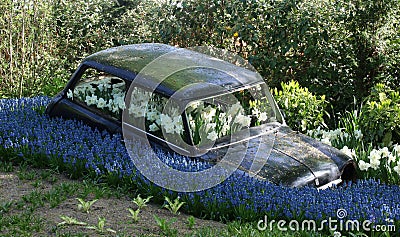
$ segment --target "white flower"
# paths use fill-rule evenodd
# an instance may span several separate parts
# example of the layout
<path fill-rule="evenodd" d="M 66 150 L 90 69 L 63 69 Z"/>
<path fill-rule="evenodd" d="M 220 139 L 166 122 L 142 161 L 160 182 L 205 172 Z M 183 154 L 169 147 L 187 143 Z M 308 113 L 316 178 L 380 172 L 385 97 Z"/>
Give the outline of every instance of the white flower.
<path fill-rule="evenodd" d="M 168 115 L 162 114 L 161 113 L 160 118 L 161 126 L 163 127 L 166 133 L 174 133 L 175 131 L 173 121 Z"/>
<path fill-rule="evenodd" d="M 243 126 L 247 127 L 249 126 L 251 122 L 251 118 L 247 116 L 240 114 L 238 116 L 237 114 L 237 118 L 236 116 L 235 122 Z"/>
<path fill-rule="evenodd" d="M 211 121 L 213 117 L 214 117 L 216 113 L 216 109 L 215 109 L 210 106 L 209 106 L 204 109 L 202 114 L 204 119 L 208 121 Z"/>
<path fill-rule="evenodd" d="M 333 233 L 333 237 L 341 237 L 342 236 L 340 232 L 336 231 Z"/>
<path fill-rule="evenodd" d="M 396 164 L 398 165 L 394 167 L 393 169 L 399 176 L 400 174 L 400 161 Z"/>
<path fill-rule="evenodd" d="M 212 130 L 216 128 L 216 123 L 207 123 L 206 126 L 206 130 Z"/>
<path fill-rule="evenodd" d="M 388 156 L 388 164 L 389 164 L 396 161 L 396 156 L 395 156 L 391 153 L 389 153 Z"/>
<path fill-rule="evenodd" d="M 233 116 L 242 111 L 242 107 L 238 101 L 236 104 L 232 105 L 232 106 L 227 113 L 229 115 Z"/>
<path fill-rule="evenodd" d="M 153 122 L 153 121 L 157 120 L 157 119 L 159 116 L 159 112 L 154 108 L 152 108 L 148 113 L 147 111 L 146 117 L 149 121 Z"/>
<path fill-rule="evenodd" d="M 178 134 L 181 134 L 183 131 L 183 125 L 181 116 L 175 116 L 173 119 L 174 128 L 174 132 Z"/>
<path fill-rule="evenodd" d="M 371 166 L 370 164 L 365 162 L 362 160 L 360 160 L 358 164 L 359 167 L 361 171 L 367 171 Z"/>
<path fill-rule="evenodd" d="M 266 112 L 261 112 L 263 113 L 260 113 L 258 120 L 262 122 L 267 120 L 268 119 L 267 114 Z"/>
<path fill-rule="evenodd" d="M 331 144 L 329 137 L 325 137 L 321 139 L 321 142 L 328 145 L 332 145 Z"/>
<path fill-rule="evenodd" d="M 395 154 L 400 155 L 400 145 L 396 144 L 393 146 L 393 150 L 397 153 Z"/>
<path fill-rule="evenodd" d="M 101 109 L 103 109 L 105 107 L 107 103 L 106 102 L 103 98 L 99 98 L 97 102 L 97 107 Z"/>
<path fill-rule="evenodd" d="M 289 108 L 289 100 L 290 99 L 286 98 L 284 104 L 285 108 Z"/>
<path fill-rule="evenodd" d="M 380 164 L 380 160 L 378 159 L 374 159 L 370 161 L 371 167 L 372 168 L 375 170 L 377 170 L 378 169 Z"/>
<path fill-rule="evenodd" d="M 382 156 L 382 158 L 384 158 L 388 157 L 389 153 L 389 151 L 387 147 L 385 147 L 381 149 L 380 152 Z"/>
<path fill-rule="evenodd" d="M 307 121 L 303 119 L 302 121 L 301 119 L 301 127 L 302 131 L 305 131 L 307 128 Z"/>
<path fill-rule="evenodd" d="M 340 137 L 343 141 L 343 139 L 347 139 L 349 136 L 349 134 L 345 132 L 341 132 L 343 133 L 340 133 Z"/>
<path fill-rule="evenodd" d="M 113 94 L 118 94 L 123 93 L 123 90 L 122 90 L 118 88 L 114 87 L 112 90 L 112 94 L 115 95 Z"/>
<path fill-rule="evenodd" d="M 218 138 L 218 133 L 217 135 L 216 131 L 213 131 L 209 133 L 207 137 L 207 139 L 214 141 L 215 140 Z"/>
<path fill-rule="evenodd" d="M 149 128 L 150 131 L 154 132 L 159 130 L 159 127 L 154 123 L 150 125 Z"/>
<path fill-rule="evenodd" d="M 354 133 L 356 139 L 359 140 L 364 137 L 363 136 L 363 135 L 361 131 L 359 130 L 355 130 Z"/>
<path fill-rule="evenodd" d="M 95 95 L 91 95 L 93 96 L 86 96 L 85 101 L 86 104 L 90 106 L 91 105 L 95 105 L 97 102 L 97 96 Z"/>
<path fill-rule="evenodd" d="M 230 128 L 229 124 L 225 124 L 222 126 L 221 133 L 224 135 L 226 135 Z"/>
<path fill-rule="evenodd" d="M 346 146 L 345 146 L 340 150 L 348 156 L 352 158 L 356 157 L 355 156 L 355 151 L 350 149 Z"/>
<path fill-rule="evenodd" d="M 375 149 L 373 149 L 370 153 L 368 158 L 370 159 L 368 160 L 380 160 L 381 156 L 381 152 Z"/>
<path fill-rule="evenodd" d="M 67 93 L 67 98 L 73 99 L 73 91 L 69 89 Z"/>

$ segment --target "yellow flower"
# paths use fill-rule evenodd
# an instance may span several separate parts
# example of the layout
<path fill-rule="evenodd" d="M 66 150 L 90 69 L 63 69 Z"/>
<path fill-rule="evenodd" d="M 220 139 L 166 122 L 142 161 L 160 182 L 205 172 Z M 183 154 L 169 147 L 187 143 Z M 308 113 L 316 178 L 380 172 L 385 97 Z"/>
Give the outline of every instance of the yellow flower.
<path fill-rule="evenodd" d="M 236 32 L 232 35 L 236 38 L 240 35 L 238 34 L 240 33 Z"/>

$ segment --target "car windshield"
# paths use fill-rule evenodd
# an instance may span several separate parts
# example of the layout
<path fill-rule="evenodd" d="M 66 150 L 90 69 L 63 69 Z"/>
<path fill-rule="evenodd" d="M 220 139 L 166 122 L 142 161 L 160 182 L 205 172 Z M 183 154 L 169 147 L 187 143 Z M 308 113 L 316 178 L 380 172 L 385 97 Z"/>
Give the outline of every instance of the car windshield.
<path fill-rule="evenodd" d="M 268 98 L 268 87 L 264 84 L 260 84 L 246 89 L 191 102 L 186 108 L 186 114 L 189 125 L 190 134 L 193 145 L 201 145 L 206 144 L 235 133 L 245 128 L 260 126 L 260 125 L 277 121 L 275 112 Z"/>

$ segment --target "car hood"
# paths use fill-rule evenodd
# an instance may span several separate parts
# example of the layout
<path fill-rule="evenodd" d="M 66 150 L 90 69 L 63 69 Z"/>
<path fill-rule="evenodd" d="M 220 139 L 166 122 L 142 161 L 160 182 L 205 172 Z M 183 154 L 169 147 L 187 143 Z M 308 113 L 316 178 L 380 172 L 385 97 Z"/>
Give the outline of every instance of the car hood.
<path fill-rule="evenodd" d="M 252 138 L 245 143 L 236 144 L 237 155 L 244 155 L 240 152 L 246 150 L 243 160 L 238 168 L 246 173 L 257 178 L 279 184 L 292 187 L 311 186 L 319 187 L 335 180 L 339 179 L 345 166 L 353 162 L 351 158 L 334 148 L 323 144 L 316 140 L 294 131 L 286 126 L 282 126 L 272 132 L 257 135 L 252 134 Z M 228 159 L 223 159 L 222 162 L 229 163 L 230 156 Z"/>

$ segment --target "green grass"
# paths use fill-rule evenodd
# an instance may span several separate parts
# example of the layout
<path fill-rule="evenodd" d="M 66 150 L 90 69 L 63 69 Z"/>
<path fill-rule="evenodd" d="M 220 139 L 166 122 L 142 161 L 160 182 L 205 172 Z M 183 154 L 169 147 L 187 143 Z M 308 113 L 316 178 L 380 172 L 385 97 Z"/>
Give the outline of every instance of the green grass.
<path fill-rule="evenodd" d="M 113 226 L 108 226 L 109 221 L 104 219 L 105 227 L 99 226 L 101 223 L 98 218 L 80 229 L 74 229 L 70 230 L 70 225 L 55 226 L 46 229 L 46 218 L 37 214 L 40 210 L 45 209 L 49 211 L 62 205 L 64 201 L 68 199 L 76 201 L 76 203 L 69 204 L 77 207 L 79 203 L 75 198 L 80 198 L 88 201 L 96 199 L 105 199 L 113 197 L 119 199 L 124 198 L 132 201 L 138 194 L 130 190 L 126 187 L 118 187 L 110 186 L 97 180 L 89 179 L 84 179 L 79 181 L 73 180 L 60 181 L 60 175 L 56 170 L 46 169 L 33 169 L 25 165 L 19 167 L 13 166 L 6 162 L 0 162 L 0 169 L 1 171 L 16 175 L 21 181 L 30 184 L 30 191 L 19 197 L 21 198 L 14 200 L 2 200 L 0 197 L 0 236 L 44 236 L 50 234 L 57 236 L 93 236 L 93 234 L 109 236 L 131 236 L 129 227 L 135 229 L 136 224 L 131 221 L 126 221 L 126 223 L 119 223 L 125 226 L 125 230 L 119 230 L 115 233 L 106 230 L 113 229 Z M 241 236 L 245 237 L 252 236 L 280 236 L 284 237 L 293 236 L 299 237 L 308 236 L 324 236 L 320 234 L 308 232 L 284 232 L 277 229 L 265 231 L 261 231 L 257 229 L 257 223 L 244 223 L 236 221 L 228 223 L 225 227 L 218 228 L 212 227 L 197 228 L 198 223 L 193 220 L 189 229 L 188 224 L 188 218 L 185 218 L 184 226 L 189 232 L 184 236 Z M 171 217 L 161 217 L 153 218 L 154 234 L 138 234 L 138 236 L 182 236 L 173 225 L 175 216 L 171 214 Z M 130 212 L 120 214 L 128 216 Z M 90 212 L 84 215 L 91 215 Z M 143 207 L 144 211 L 146 211 L 146 207 Z M 79 212 L 78 207 L 75 212 Z M 75 217 L 66 215 L 71 218 Z M 87 221 L 76 219 L 79 221 Z"/>

